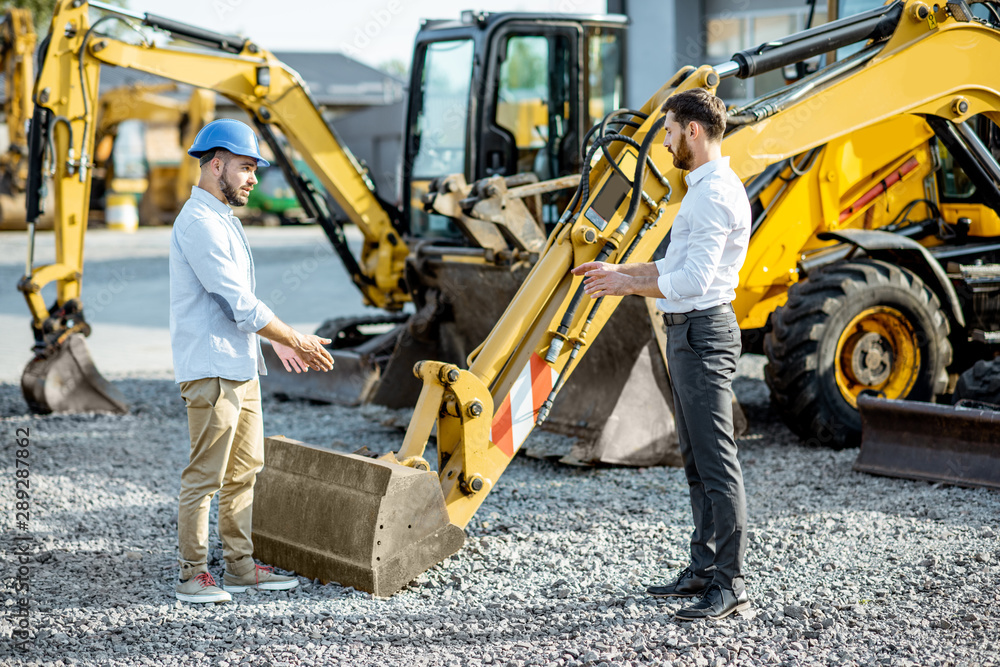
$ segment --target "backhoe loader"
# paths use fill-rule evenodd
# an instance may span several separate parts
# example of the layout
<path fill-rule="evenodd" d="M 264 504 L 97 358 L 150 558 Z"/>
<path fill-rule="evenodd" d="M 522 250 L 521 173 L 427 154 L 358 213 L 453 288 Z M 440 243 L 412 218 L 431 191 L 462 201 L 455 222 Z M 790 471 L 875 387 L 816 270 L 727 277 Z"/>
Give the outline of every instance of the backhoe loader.
<path fill-rule="evenodd" d="M 386 597 L 463 545 L 464 530 L 534 427 L 545 420 L 560 390 L 596 342 L 622 334 L 610 321 L 622 298 L 589 299 L 570 269 L 587 261 L 648 262 L 665 242 L 686 188 L 662 142 L 662 102 L 672 94 L 698 86 L 714 92 L 723 78 L 755 76 L 857 43 L 861 49 L 759 99 L 731 110 L 722 150 L 745 183 L 754 211 L 750 246 L 734 306 L 748 348 L 764 348 L 769 357 L 768 379 L 778 408 L 795 429 L 824 445 L 856 443 L 861 425 L 856 407 L 872 391 L 888 398 L 932 400 L 946 389 L 953 357 L 989 353 L 998 331 L 1000 265 L 1000 171 L 994 155 L 1000 110 L 1000 6 L 978 2 L 984 20 L 963 1 L 931 6 L 918 0 L 897 1 L 738 53 L 722 65 L 681 68 L 641 109 L 612 112 L 622 122 L 588 142 L 579 187 L 513 300 L 485 341 L 470 354 L 468 370 L 441 361 L 421 361 L 413 369 L 424 385 L 401 449 L 376 460 L 333 452 L 280 437 L 266 439 L 267 466 L 259 478 L 255 500 L 255 548 L 259 556 L 275 565 Z M 435 428 L 434 457 L 426 454 Z"/>
<path fill-rule="evenodd" d="M 265 388 L 293 395 L 302 386 L 310 399 L 337 398 L 354 403 L 363 398 L 396 407 L 413 405 L 422 387 L 410 372 L 416 359 L 434 357 L 460 363 L 493 326 L 529 269 L 576 183 L 582 158 L 575 147 L 589 126 L 621 97 L 621 59 L 616 55 L 624 18 L 466 13 L 461 20 L 427 22 L 417 39 L 403 163 L 404 205 L 397 209 L 378 195 L 368 175 L 328 127 L 299 77 L 250 40 L 210 32 L 153 15 L 138 14 L 99 3 L 68 0 L 57 7 L 36 87 L 36 135 L 31 152 L 37 187 L 49 153 L 56 203 L 57 265 L 29 268 L 21 286 L 33 315 L 36 357 L 26 370 L 21 384 L 30 406 L 38 411 L 126 410 L 125 402 L 97 372 L 81 337 L 68 346 L 72 334 L 90 331 L 79 302 L 82 247 L 95 127 L 93 98 L 102 65 L 116 65 L 153 73 L 227 96 L 248 113 L 310 216 L 322 226 L 367 304 L 388 311 L 354 320 L 327 323 L 318 333 L 333 339 L 337 373 L 300 375 L 284 385 L 282 366 L 264 345 L 269 368 Z M 644 305 L 637 301 L 619 312 L 626 334 L 593 355 L 592 371 L 582 370 L 578 391 L 585 400 L 564 403 L 553 410 L 550 421 L 600 444 L 597 460 L 645 465 L 676 461 L 669 394 Z M 504 191 L 506 214 L 484 221 L 457 214 L 453 218 L 424 211 L 422 201 L 430 183 L 458 168 L 468 176 L 493 175 L 492 189 Z M 197 51 L 126 42 L 98 32 L 107 21 L 139 22 L 209 49 Z M 662 417 L 640 423 L 629 400 L 607 408 L 596 397 L 620 393 L 625 385 L 636 386 Z M 333 216 L 328 196 L 365 236 L 360 261 L 347 249 L 342 221 Z M 305 161 L 326 193 L 299 174 L 278 136 L 278 131 Z M 39 290 L 54 279 L 59 285 L 56 305 L 46 309 Z M 107 13 L 91 25 L 87 8 Z M 411 300 L 417 308 L 413 315 L 398 313 Z M 370 328 L 388 324 L 392 329 L 372 335 Z M 557 178 L 539 185 L 538 174 Z"/>

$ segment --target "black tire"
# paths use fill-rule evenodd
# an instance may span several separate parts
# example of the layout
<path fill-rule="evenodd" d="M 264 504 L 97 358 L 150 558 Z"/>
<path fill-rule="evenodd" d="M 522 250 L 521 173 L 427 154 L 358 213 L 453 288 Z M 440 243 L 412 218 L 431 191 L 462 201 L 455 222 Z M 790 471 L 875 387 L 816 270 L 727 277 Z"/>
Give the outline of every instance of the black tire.
<path fill-rule="evenodd" d="M 859 445 L 861 430 L 860 415 L 852 402 L 865 388 L 891 397 L 930 402 L 945 391 L 952 355 L 948 321 L 935 294 L 914 273 L 882 261 L 861 259 L 840 262 L 822 267 L 789 289 L 787 302 L 771 315 L 771 329 L 765 338 L 765 351 L 769 362 L 764 372 L 773 406 L 796 434 L 812 443 L 838 449 Z M 883 335 L 871 331 L 886 322 L 892 322 Z M 913 363 L 899 363 L 900 354 L 912 354 Z"/>
<path fill-rule="evenodd" d="M 971 368 L 961 374 L 957 383 L 954 394 L 954 399 L 956 403 L 960 400 L 965 399 L 1000 405 L 1000 359 L 995 359 L 990 361 L 980 360 Z"/>

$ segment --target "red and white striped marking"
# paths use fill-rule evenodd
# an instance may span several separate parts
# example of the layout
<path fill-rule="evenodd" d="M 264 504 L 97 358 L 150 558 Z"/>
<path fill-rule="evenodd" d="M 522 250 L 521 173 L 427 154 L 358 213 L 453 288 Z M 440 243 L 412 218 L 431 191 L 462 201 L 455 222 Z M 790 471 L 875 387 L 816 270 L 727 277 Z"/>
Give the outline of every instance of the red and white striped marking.
<path fill-rule="evenodd" d="M 513 456 L 520 448 L 535 425 L 538 411 L 550 393 L 557 377 L 556 371 L 543 361 L 537 354 L 533 352 L 529 361 L 519 374 L 510 391 L 496 410 L 491 429 L 491 441 L 509 457 Z"/>

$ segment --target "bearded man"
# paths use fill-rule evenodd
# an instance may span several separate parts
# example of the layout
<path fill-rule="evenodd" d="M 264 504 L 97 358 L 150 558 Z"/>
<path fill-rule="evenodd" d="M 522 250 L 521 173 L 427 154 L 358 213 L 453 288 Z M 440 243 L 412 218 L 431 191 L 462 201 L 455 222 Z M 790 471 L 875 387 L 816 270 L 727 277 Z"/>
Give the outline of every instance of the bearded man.
<path fill-rule="evenodd" d="M 277 574 L 253 560 L 251 516 L 256 475 L 263 468 L 263 435 L 259 375 L 266 373 L 258 336 L 268 337 L 287 371 L 330 371 L 334 361 L 323 345 L 332 341 L 297 332 L 282 321 L 255 295 L 254 265 L 246 233 L 230 207 L 244 206 L 256 181 L 255 171 L 270 164 L 260 156 L 257 138 L 251 127 L 237 120 L 220 118 L 201 129 L 188 153 L 201 161 L 201 178 L 173 224 L 169 257 L 170 291 L 170 329 L 175 376 L 187 408 L 190 442 L 190 461 L 182 473 L 178 517 L 180 582 L 175 586 L 175 598 L 188 603 L 229 602 L 232 592 L 243 592 L 250 588 L 281 590 L 297 587 L 297 578 Z M 219 530 L 225 564 L 222 590 L 208 570 L 210 504 L 215 493 L 219 493 Z"/>
<path fill-rule="evenodd" d="M 687 189 L 671 230 L 671 239 L 663 259 L 643 264 L 584 263 L 572 272 L 585 277 L 585 291 L 592 297 L 635 295 L 655 297 L 668 329 L 666 353 L 674 398 L 675 418 L 692 507 L 694 528 L 690 543 L 691 561 L 671 583 L 646 588 L 653 597 L 691 597 L 699 600 L 674 612 L 678 620 L 719 619 L 749 607 L 742 568 L 746 544 L 746 507 L 742 473 L 735 443 L 730 390 L 741 348 L 740 333 L 732 305 L 750 239 L 751 208 L 743 184 L 721 152 L 727 114 L 723 101 L 700 87 L 668 97 L 661 109 L 665 116 L 665 146 L 673 156 L 674 167 L 686 171 Z"/>

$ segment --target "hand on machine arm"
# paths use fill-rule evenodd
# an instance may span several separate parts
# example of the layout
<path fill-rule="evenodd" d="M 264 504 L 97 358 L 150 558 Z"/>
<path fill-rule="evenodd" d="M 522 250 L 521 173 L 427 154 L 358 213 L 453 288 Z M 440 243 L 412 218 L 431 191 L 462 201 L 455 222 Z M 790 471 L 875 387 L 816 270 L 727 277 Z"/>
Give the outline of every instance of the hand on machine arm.
<path fill-rule="evenodd" d="M 584 291 L 592 297 L 637 295 L 646 297 L 663 298 L 657 284 L 658 272 L 653 263 L 631 264 L 612 264 L 604 262 L 588 262 L 572 269 L 573 275 L 585 275 Z"/>
<path fill-rule="evenodd" d="M 322 345 L 331 343 L 331 340 L 313 335 L 300 333 L 274 316 L 269 323 L 256 332 L 270 340 L 275 351 L 287 371 L 296 373 L 307 372 L 310 368 L 319 371 L 328 371 L 333 368 L 334 362 L 332 357 Z"/>

